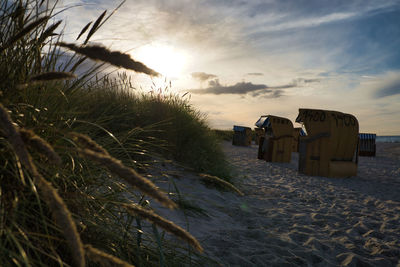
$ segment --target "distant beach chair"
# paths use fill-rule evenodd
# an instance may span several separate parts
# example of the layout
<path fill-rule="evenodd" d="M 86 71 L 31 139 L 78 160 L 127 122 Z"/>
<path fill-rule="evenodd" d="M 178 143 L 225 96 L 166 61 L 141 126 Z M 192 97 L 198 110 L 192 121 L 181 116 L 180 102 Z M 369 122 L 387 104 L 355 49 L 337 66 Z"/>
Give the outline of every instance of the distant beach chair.
<path fill-rule="evenodd" d="M 306 134 L 302 128 L 300 127 L 295 127 L 293 130 L 293 137 L 292 152 L 299 152 L 299 137 L 301 136 L 305 136 Z"/>
<path fill-rule="evenodd" d="M 241 146 L 251 146 L 252 138 L 252 131 L 250 127 L 238 126 L 233 126 L 234 135 L 233 133 L 232 145 Z"/>
<path fill-rule="evenodd" d="M 264 129 L 264 136 L 260 138 L 259 143 L 258 155 L 258 159 L 263 159 L 269 162 L 290 162 L 291 158 L 292 147 L 293 137 L 293 124 L 289 119 L 272 115 L 266 115 L 261 117 L 255 124 L 258 128 Z"/>
<path fill-rule="evenodd" d="M 299 114 L 295 121 L 304 124 L 308 136 L 299 136 L 299 172 L 309 175 L 315 176 L 338 177 L 347 177 L 357 175 L 358 151 L 358 133 L 359 127 L 357 119 L 352 115 L 334 111 L 310 109 L 299 109 Z"/>
<path fill-rule="evenodd" d="M 366 133 L 359 133 L 359 156 L 370 156 L 374 157 L 376 154 L 376 134 Z"/>

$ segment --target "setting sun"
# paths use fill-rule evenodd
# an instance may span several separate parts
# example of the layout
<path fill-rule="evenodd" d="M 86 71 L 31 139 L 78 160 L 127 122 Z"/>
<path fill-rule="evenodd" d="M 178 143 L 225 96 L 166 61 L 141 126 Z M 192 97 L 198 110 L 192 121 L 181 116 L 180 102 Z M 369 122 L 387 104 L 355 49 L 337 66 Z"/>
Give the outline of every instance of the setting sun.
<path fill-rule="evenodd" d="M 149 45 L 138 49 L 135 53 L 136 54 L 135 58 L 143 63 L 147 66 L 158 72 L 162 75 L 171 78 L 180 76 L 182 72 L 184 66 L 186 62 L 186 57 L 184 52 L 178 50 L 173 47 L 164 45 Z"/>

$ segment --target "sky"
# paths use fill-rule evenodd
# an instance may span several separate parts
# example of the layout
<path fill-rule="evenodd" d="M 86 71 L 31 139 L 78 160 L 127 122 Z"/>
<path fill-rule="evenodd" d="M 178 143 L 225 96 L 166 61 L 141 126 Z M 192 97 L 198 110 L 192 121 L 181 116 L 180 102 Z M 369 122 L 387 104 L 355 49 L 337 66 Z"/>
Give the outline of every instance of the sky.
<path fill-rule="evenodd" d="M 231 129 L 234 124 L 252 127 L 260 116 L 270 114 L 288 118 L 294 122 L 300 108 L 310 108 L 334 110 L 352 114 L 358 118 L 361 132 L 376 133 L 380 135 L 400 135 L 400 0 L 251 0 L 127 0 L 91 39 L 91 44 L 101 44 L 110 49 L 128 53 L 133 58 L 162 74 L 160 78 L 129 72 L 136 84 L 144 90 L 150 90 L 152 84 L 161 87 L 171 82 L 173 92 L 190 98 L 190 102 L 206 115 L 211 127 L 221 129 Z M 59 15 L 65 21 L 64 40 L 80 44 L 84 39 L 76 41 L 78 34 L 88 22 L 96 20 L 105 9 L 109 14 L 122 2 L 105 0 L 61 0 L 58 9 L 69 7 Z"/>

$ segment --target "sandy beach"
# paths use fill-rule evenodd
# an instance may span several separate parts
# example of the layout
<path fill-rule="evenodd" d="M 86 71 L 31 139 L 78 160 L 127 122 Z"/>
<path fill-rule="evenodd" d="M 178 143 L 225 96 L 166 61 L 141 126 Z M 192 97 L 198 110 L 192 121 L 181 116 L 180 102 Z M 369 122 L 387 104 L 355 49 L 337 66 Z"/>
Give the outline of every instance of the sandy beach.
<path fill-rule="evenodd" d="M 349 178 L 312 177 L 297 173 L 298 153 L 292 153 L 291 163 L 269 163 L 257 159 L 257 146 L 245 147 L 233 146 L 226 141 L 222 147 L 236 171 L 235 184 L 246 196 L 241 196 L 229 191 L 219 191 L 202 183 L 199 176 L 176 167 L 163 169 L 164 179 L 160 179 L 157 184 L 166 190 L 172 191 L 170 179 L 174 180 L 180 193 L 187 201 L 204 210 L 205 213 L 188 211 L 170 211 L 154 206 L 157 212 L 188 230 L 199 240 L 204 248 L 205 254 L 216 261 L 215 266 L 400 266 L 400 143 L 377 143 L 377 157 L 359 157 L 358 176 Z"/>

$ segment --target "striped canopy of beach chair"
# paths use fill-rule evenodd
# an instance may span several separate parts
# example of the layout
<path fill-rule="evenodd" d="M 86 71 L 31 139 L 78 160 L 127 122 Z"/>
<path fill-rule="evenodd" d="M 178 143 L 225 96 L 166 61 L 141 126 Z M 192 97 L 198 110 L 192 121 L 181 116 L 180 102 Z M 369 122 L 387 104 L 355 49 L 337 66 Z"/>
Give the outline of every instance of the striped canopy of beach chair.
<path fill-rule="evenodd" d="M 359 133 L 359 155 L 362 156 L 375 156 L 376 154 L 376 134 L 368 133 Z"/>

